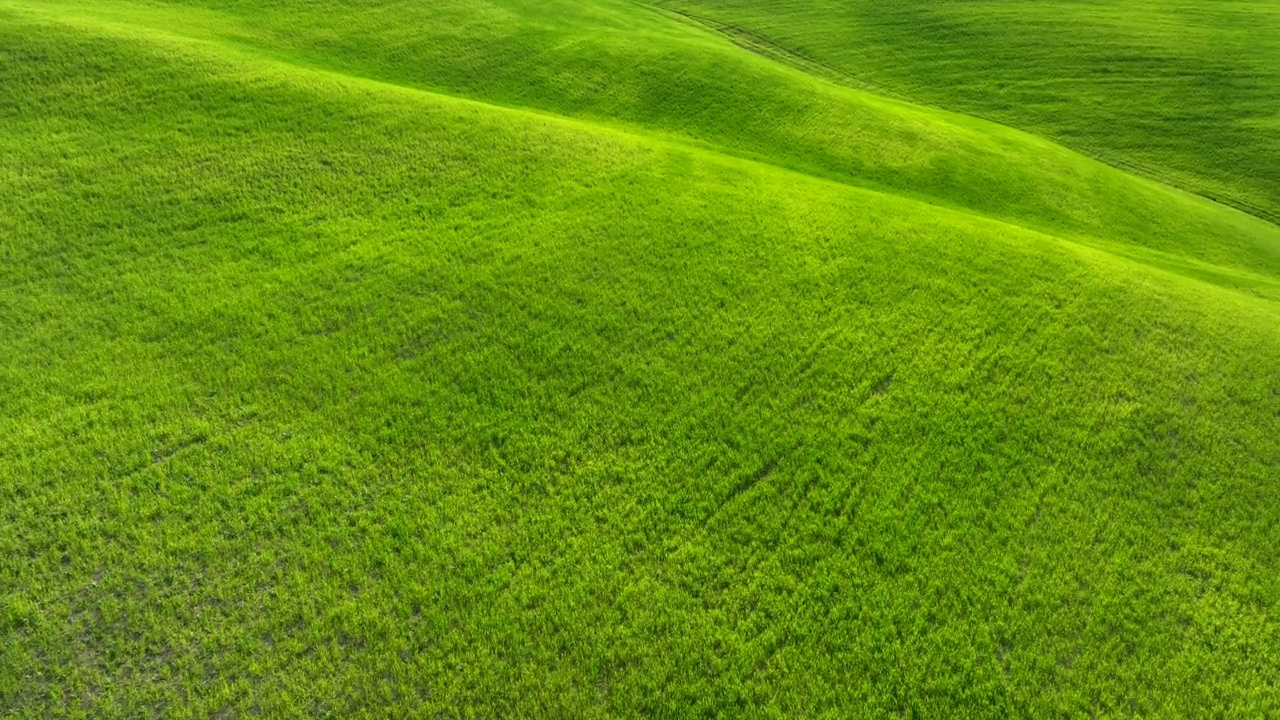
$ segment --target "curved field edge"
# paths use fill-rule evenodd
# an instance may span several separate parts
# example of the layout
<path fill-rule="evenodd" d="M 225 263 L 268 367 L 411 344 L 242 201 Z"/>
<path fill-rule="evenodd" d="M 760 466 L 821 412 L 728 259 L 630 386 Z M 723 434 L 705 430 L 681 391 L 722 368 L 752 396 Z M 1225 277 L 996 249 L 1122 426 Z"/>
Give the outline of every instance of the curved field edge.
<path fill-rule="evenodd" d="M 361 4 L 343 12 L 323 13 L 304 5 L 220 3 L 218 11 L 184 5 L 96 2 L 85 6 L 9 3 L 17 11 L 86 24 L 103 23 L 174 32 L 254 50 L 260 56 L 484 101 L 565 115 L 645 134 L 653 133 L 840 181 L 976 212 L 1063 237 L 1141 245 L 1166 258 L 1165 267 L 1174 267 L 1178 255 L 1262 277 L 1262 287 L 1280 270 L 1280 227 L 1085 158 L 1044 140 L 994 124 L 842 88 L 740 50 L 729 43 L 625 0 L 604 0 L 588 5 L 558 2 L 529 11 L 517 0 L 491 5 L 532 14 L 485 20 L 464 0 L 375 12 Z"/>
<path fill-rule="evenodd" d="M 486 713 L 516 716 L 927 713 L 990 716 L 1140 712 L 1155 715 L 1274 713 L 1278 537 L 1261 516 L 1277 506 L 1276 305 L 992 221 L 574 122 L 256 62 L 190 45 L 86 36 L 57 26 L 18 24 L 3 39 L 42 63 L 7 65 L 2 181 L 8 185 L 0 324 L 3 613 L 0 700 L 19 715 Z"/>

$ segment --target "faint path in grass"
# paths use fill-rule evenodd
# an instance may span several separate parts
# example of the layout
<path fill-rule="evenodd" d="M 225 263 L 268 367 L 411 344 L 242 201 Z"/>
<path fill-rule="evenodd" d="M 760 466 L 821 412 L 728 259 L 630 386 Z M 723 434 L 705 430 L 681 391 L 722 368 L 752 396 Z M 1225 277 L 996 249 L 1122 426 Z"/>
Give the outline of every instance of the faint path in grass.
<path fill-rule="evenodd" d="M 116 481 L 134 478 L 149 471 L 162 468 L 175 458 L 205 446 L 211 442 L 228 438 L 255 424 L 259 420 L 255 414 L 250 416 L 231 421 L 214 432 L 199 431 L 176 441 L 151 450 L 147 459 L 113 475 Z"/>
<path fill-rule="evenodd" d="M 715 519 L 728 506 L 739 497 L 747 493 L 761 482 L 773 475 L 779 464 L 779 458 L 775 456 L 763 464 L 760 468 L 743 478 L 721 501 L 708 515 L 703 522 L 704 526 Z"/>

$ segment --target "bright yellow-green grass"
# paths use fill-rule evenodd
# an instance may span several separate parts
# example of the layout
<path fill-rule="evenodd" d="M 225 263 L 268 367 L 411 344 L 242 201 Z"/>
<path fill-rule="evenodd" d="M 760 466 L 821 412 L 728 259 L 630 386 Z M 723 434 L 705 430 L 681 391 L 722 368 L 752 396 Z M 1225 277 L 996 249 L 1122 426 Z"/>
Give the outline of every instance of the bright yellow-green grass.
<path fill-rule="evenodd" d="M 1058 139 L 1071 147 L 1280 221 L 1280 2 L 1242 0 L 811 0 L 655 0 L 659 4 L 721 30 L 736 41 L 839 80 L 955 110 L 975 113 Z"/>
<path fill-rule="evenodd" d="M 0 0 L 0 715 L 19 717 L 1269 717 L 1280 708 L 1280 228 L 1253 216 L 1089 159 L 1034 135 L 832 83 L 661 10 L 618 0 L 59 2 Z"/>

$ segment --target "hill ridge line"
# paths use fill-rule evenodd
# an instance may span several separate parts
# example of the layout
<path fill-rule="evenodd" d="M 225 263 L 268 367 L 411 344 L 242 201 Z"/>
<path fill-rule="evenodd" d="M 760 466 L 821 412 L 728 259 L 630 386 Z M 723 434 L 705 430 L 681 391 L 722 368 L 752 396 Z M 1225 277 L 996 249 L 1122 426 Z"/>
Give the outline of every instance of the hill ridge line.
<path fill-rule="evenodd" d="M 1034 136 L 1080 154 L 1122 172 L 1166 185 L 1247 214 L 1280 228 L 1280 213 L 1243 200 L 1175 180 L 1157 169 L 1123 159 L 1109 152 L 1070 143 L 1063 139 L 1045 135 L 992 118 L 977 112 L 964 111 L 927 102 L 855 76 L 831 64 L 809 56 L 756 31 L 680 9 L 659 5 L 643 0 L 628 0 L 634 4 L 657 13 L 673 17 L 687 24 L 724 38 L 737 47 L 819 79 L 915 106 L 961 115 Z"/>
<path fill-rule="evenodd" d="M 852 176 L 842 176 L 785 164 L 763 155 L 693 138 L 659 132 L 637 126 L 563 114 L 540 108 L 506 104 L 449 92 L 366 76 L 301 61 L 215 37 L 199 37 L 179 31 L 117 20 L 105 21 L 79 16 L 72 22 L 64 15 L 49 14 L 24 4 L 18 7 L 49 21 L 83 29 L 97 29 L 112 35 L 112 28 L 130 31 L 126 36 L 131 39 L 162 37 L 190 45 L 216 48 L 223 53 L 300 73 L 311 73 L 348 83 L 369 85 L 396 92 L 425 95 L 433 98 L 505 112 L 526 115 L 568 125 L 576 125 L 594 132 L 606 132 L 643 142 L 792 174 L 817 182 L 944 211 L 983 222 L 991 223 L 1075 247 L 1103 253 L 1153 272 L 1173 275 L 1255 299 L 1264 300 L 1268 298 L 1169 268 L 1169 263 L 1189 271 L 1198 266 L 1213 274 L 1274 286 L 1280 296 L 1280 281 L 1246 269 L 1224 266 L 1120 241 L 1085 235 L 1062 235 L 1050 230 L 987 214 L 972 208 L 939 202 L 934 198 L 897 191 L 868 182 L 862 185 Z M 1133 253 L 1150 255 L 1167 260 L 1166 264 L 1151 263 L 1109 245 L 1131 245 Z M 0 0 L 0 5 L 15 7 L 11 1 Z"/>

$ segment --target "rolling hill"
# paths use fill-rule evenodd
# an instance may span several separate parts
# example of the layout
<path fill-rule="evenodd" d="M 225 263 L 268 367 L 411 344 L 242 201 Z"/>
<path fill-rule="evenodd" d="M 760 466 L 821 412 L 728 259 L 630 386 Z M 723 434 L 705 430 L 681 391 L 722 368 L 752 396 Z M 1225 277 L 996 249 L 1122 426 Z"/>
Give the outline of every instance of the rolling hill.
<path fill-rule="evenodd" d="M 888 717 L 1267 716 L 1280 710 L 1280 227 L 1194 193 L 1214 184 L 1244 207 L 1274 200 L 1267 134 L 1199 135 L 1167 118 L 1159 173 L 1137 174 L 1055 143 L 1057 128 L 964 106 L 966 95 L 897 97 L 859 87 L 666 10 L 623 0 L 441 0 L 431 3 L 315 0 L 0 0 L 0 712 L 17 717 Z M 820 53 L 843 44 L 796 1 L 769 13 L 763 2 L 681 7 L 772 33 L 836 67 L 856 56 Z M 1080 112 L 1094 142 L 1146 164 L 1121 122 Z M 932 77 L 926 45 L 881 78 Z M 1059 103 L 1090 107 L 1086 85 L 1062 85 Z M 1205 160 L 1209 148 L 1254 158 L 1232 167 Z"/>
<path fill-rule="evenodd" d="M 661 5 L 718 30 L 741 43 L 847 83 L 985 117 L 1045 135 L 1094 156 L 1275 220 L 1280 219 L 1280 104 L 1274 101 L 1280 82 L 1280 7 L 1270 3 L 1139 0 L 1117 4 L 1085 0 L 941 0 L 934 2 L 885 3 L 868 0 L 784 0 L 661 0 Z"/>

